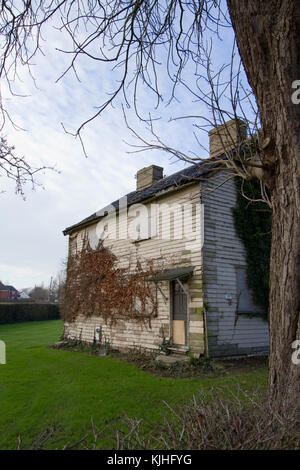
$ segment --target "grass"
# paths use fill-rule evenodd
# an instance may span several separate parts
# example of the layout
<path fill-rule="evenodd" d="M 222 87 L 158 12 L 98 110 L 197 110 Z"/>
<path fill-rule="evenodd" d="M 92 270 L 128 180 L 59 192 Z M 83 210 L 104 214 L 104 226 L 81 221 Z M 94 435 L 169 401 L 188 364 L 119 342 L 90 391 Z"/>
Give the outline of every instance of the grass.
<path fill-rule="evenodd" d="M 91 356 L 83 353 L 52 349 L 47 347 L 58 340 L 62 332 L 62 322 L 58 320 L 7 325 L 0 325 L 0 340 L 5 341 L 7 350 L 7 365 L 0 365 L 0 401 L 1 405 L 0 424 L 0 449 L 16 449 L 18 436 L 22 436 L 23 447 L 29 446 L 38 435 L 53 424 L 61 425 L 60 429 L 48 444 L 46 448 L 62 448 L 64 444 L 78 440 L 89 430 L 92 416 L 98 428 L 104 426 L 106 421 L 121 416 L 125 413 L 130 417 L 142 417 L 152 423 L 158 422 L 167 411 L 162 402 L 164 400 L 172 406 L 187 402 L 193 396 L 212 387 L 221 387 L 225 394 L 239 385 L 246 391 L 261 386 L 265 387 L 267 382 L 267 372 L 265 366 L 245 373 L 238 372 L 217 377 L 210 376 L 198 378 L 186 379 L 159 377 L 141 370 L 134 364 L 128 363 L 116 358 Z"/>

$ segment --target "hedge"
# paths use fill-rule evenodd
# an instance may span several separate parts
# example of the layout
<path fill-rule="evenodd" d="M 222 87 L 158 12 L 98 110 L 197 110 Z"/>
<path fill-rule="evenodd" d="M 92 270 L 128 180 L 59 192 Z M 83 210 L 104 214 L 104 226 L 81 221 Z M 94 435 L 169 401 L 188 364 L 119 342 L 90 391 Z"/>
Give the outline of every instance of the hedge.
<path fill-rule="evenodd" d="M 34 321 L 41 321 L 46 320 L 59 319 L 60 317 L 59 305 L 52 303 L 0 303 L 0 324 Z"/>

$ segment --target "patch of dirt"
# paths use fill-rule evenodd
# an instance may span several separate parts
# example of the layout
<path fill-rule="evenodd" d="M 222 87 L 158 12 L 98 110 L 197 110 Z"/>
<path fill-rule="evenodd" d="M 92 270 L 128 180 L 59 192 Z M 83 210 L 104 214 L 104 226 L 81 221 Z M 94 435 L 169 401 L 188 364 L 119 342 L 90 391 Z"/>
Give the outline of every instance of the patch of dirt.
<path fill-rule="evenodd" d="M 203 358 L 197 359 L 192 359 L 187 362 L 180 362 L 166 366 L 165 364 L 162 364 L 155 361 L 156 354 L 147 354 L 140 352 L 133 351 L 128 353 L 118 352 L 114 352 L 109 355 L 124 361 L 136 364 L 141 369 L 159 376 L 168 377 L 184 378 L 207 377 L 217 377 L 226 375 L 229 373 L 243 373 L 252 371 L 258 368 L 265 368 L 268 363 L 267 357 L 256 357 L 240 358 L 228 360 L 214 359 L 208 361 Z"/>
<path fill-rule="evenodd" d="M 177 362 L 173 364 L 163 364 L 155 360 L 159 353 L 145 353 L 139 350 L 132 350 L 128 352 L 124 352 L 113 350 L 104 351 L 100 348 L 76 341 L 62 341 L 50 347 L 57 349 L 61 349 L 98 356 L 106 356 L 116 358 L 125 362 L 134 364 L 142 370 L 162 377 L 181 378 L 209 377 L 211 378 L 223 376 L 234 373 L 243 373 L 267 367 L 269 359 L 265 356 L 247 357 L 224 359 L 214 359 L 208 360 L 204 358 L 195 359 L 191 358 L 186 362 Z"/>
<path fill-rule="evenodd" d="M 252 357 L 243 357 L 231 359 L 217 359 L 218 363 L 223 365 L 227 370 L 234 371 L 238 373 L 240 372 L 251 371 L 255 370 L 255 369 L 263 367 L 264 368 L 268 367 L 268 356 L 254 356 Z"/>

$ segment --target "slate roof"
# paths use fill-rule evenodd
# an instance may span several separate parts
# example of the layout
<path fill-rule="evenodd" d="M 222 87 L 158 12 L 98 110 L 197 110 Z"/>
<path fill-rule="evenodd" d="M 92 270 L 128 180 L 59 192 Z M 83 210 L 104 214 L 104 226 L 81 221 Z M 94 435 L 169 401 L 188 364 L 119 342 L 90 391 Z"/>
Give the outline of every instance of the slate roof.
<path fill-rule="evenodd" d="M 176 187 L 183 186 L 191 182 L 195 182 L 208 173 L 210 169 L 214 166 L 211 162 L 209 163 L 203 162 L 188 167 L 173 174 L 158 181 L 150 187 L 145 188 L 131 192 L 126 195 L 128 206 L 144 201 L 158 195 L 162 195 L 164 191 L 172 187 Z M 63 231 L 64 235 L 70 234 L 76 229 L 90 225 L 98 220 L 105 215 L 106 206 L 100 211 L 95 213 L 79 222 L 67 228 Z M 119 199 L 111 203 L 118 211 L 119 205 Z"/>
<path fill-rule="evenodd" d="M 17 293 L 18 295 L 19 291 L 17 289 L 12 286 L 8 285 L 3 285 L 5 284 L 0 283 L 0 291 L 9 291 L 13 293 Z"/>
<path fill-rule="evenodd" d="M 4 286 L 12 292 L 19 293 L 19 291 L 15 288 L 13 286 L 7 285 L 8 286 Z"/>

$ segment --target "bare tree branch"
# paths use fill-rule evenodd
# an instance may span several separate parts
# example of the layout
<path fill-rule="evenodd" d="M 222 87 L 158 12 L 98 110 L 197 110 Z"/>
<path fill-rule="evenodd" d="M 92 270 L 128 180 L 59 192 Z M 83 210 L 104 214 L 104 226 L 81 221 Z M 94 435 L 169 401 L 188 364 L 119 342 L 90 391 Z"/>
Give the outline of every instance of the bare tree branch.
<path fill-rule="evenodd" d="M 20 157 L 16 155 L 14 146 L 9 146 L 9 145 L 5 137 L 0 137 L 0 177 L 4 176 L 14 181 L 15 183 L 15 192 L 25 198 L 24 190 L 24 186 L 28 184 L 30 185 L 32 190 L 35 190 L 37 186 L 42 186 L 40 182 L 36 179 L 37 174 L 42 173 L 46 170 L 50 169 L 54 170 L 54 168 L 44 166 L 36 168 L 31 166 L 25 159 L 24 157 Z"/>

